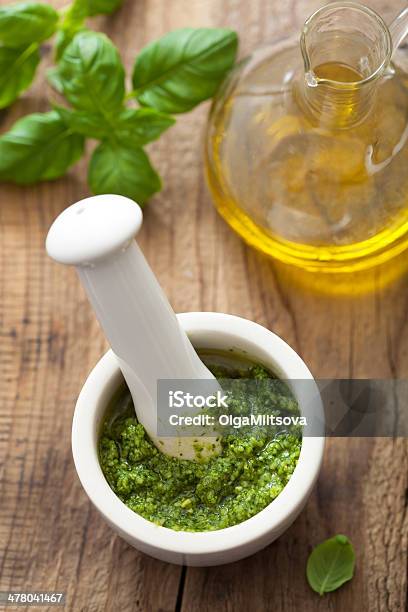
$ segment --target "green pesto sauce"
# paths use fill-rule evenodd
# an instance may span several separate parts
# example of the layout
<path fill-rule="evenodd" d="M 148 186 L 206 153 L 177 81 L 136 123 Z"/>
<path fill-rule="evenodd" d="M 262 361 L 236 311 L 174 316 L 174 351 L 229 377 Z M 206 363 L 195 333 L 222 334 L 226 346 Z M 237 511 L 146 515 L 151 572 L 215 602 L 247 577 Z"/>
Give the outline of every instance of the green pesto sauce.
<path fill-rule="evenodd" d="M 99 444 L 99 456 L 102 469 L 109 484 L 118 497 L 131 509 L 148 520 L 174 530 L 201 531 L 217 530 L 237 524 L 255 515 L 275 499 L 287 484 L 297 464 L 301 447 L 301 435 L 296 430 L 275 431 L 259 428 L 255 431 L 237 430 L 221 438 L 222 453 L 206 462 L 183 460 L 169 457 L 160 452 L 149 439 L 143 427 L 136 419 L 131 397 L 127 388 L 123 386 L 114 397 L 104 419 Z M 201 358 L 217 378 L 275 379 L 278 384 L 285 385 L 264 367 L 253 363 L 237 354 L 218 351 L 199 351 Z M 271 398 L 260 397 L 260 403 L 265 406 Z M 296 402 L 286 391 L 285 402 Z M 239 397 L 234 400 L 239 412 Z"/>

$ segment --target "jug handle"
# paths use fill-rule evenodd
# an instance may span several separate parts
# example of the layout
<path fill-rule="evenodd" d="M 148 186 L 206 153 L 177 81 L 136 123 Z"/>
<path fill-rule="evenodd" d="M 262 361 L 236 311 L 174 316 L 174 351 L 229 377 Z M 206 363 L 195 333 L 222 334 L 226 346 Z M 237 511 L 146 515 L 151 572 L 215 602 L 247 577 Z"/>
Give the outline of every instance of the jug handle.
<path fill-rule="evenodd" d="M 393 54 L 408 34 L 408 7 L 403 9 L 392 22 L 389 27 L 389 30 L 391 35 L 393 48 Z"/>

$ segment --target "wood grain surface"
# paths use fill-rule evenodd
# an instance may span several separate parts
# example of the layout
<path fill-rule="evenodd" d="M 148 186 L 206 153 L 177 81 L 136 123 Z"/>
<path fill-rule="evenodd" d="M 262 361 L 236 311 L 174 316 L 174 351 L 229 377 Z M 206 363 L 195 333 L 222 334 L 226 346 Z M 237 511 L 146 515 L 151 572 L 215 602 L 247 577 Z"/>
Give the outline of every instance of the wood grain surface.
<path fill-rule="evenodd" d="M 73 270 L 50 262 L 44 253 L 44 238 L 53 219 L 67 205 L 87 195 L 86 159 L 60 181 L 27 188 L 1 184 L 0 221 L 0 562 L 0 589 L 65 591 L 68 609 L 88 611 L 274 611 L 403 612 L 407 606 L 408 448 L 406 439 L 332 439 L 327 445 L 323 470 L 311 499 L 297 521 L 278 541 L 249 559 L 223 567 L 186 569 L 156 561 L 134 550 L 112 532 L 90 504 L 77 479 L 70 451 L 70 430 L 74 403 L 85 377 L 107 346 Z M 330 287 L 316 276 L 300 274 L 268 260 L 246 247 L 215 213 L 202 174 L 202 137 L 208 105 L 203 106 L 178 120 L 176 126 L 151 147 L 152 156 L 164 179 L 164 190 L 147 206 L 140 244 L 176 311 L 215 310 L 238 314 L 257 321 L 278 333 L 301 354 L 317 377 L 408 377 L 408 295 L 406 254 L 390 265 L 367 273 L 330 280 Z M 305 18 L 322 2 L 312 0 L 128 0 L 115 16 L 95 19 L 92 24 L 110 34 L 129 68 L 141 46 L 171 29 L 184 26 L 231 26 L 240 32 L 242 55 L 258 44 L 298 30 Z M 355 545 L 357 560 L 356 578 L 337 592 L 321 599 L 310 590 L 305 579 L 305 563 L 312 546 L 335 533 L 346 533 Z M 46 109 L 48 90 L 41 75 L 23 99 L 1 115 L 3 130 L 23 113 Z M 406 4 L 403 0 L 373 0 L 367 3 L 390 18 Z M 43 66 L 52 62 L 49 52 Z"/>

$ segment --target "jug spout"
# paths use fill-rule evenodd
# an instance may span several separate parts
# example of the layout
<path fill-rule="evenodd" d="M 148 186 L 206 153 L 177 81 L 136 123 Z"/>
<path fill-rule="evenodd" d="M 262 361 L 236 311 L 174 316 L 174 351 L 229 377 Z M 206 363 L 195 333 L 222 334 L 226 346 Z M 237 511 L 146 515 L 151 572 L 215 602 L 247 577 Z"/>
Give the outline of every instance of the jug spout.
<path fill-rule="evenodd" d="M 317 77 L 315 73 L 311 70 L 310 70 L 305 73 L 305 82 L 308 87 L 312 87 L 313 88 L 318 86 L 319 82 Z"/>
<path fill-rule="evenodd" d="M 374 101 L 376 85 L 389 67 L 393 47 L 390 31 L 380 16 L 372 10 L 362 5 L 351 2 L 335 2 L 318 9 L 305 23 L 301 37 L 301 48 L 305 69 L 303 97 L 311 113 L 319 123 L 339 128 L 344 128 L 359 122 L 370 112 Z M 399 22 L 398 30 L 404 20 L 400 15 L 394 23 Z"/>

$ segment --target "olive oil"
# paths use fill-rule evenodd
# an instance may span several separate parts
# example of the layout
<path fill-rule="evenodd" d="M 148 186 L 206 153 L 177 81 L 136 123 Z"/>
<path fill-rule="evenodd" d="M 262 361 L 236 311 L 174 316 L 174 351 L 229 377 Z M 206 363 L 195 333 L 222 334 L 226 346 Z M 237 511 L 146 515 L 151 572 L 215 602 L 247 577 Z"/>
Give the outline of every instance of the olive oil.
<path fill-rule="evenodd" d="M 338 272 L 365 268 L 387 260 L 408 247 L 408 62 L 398 62 L 386 69 L 366 65 L 368 58 L 350 43 L 349 50 L 340 50 L 339 54 L 349 55 L 351 62 L 321 61 L 306 71 L 296 45 L 287 43 L 258 53 L 236 71 L 213 106 L 207 134 L 207 178 L 217 209 L 234 230 L 252 246 L 282 261 L 306 269 Z"/>
<path fill-rule="evenodd" d="M 326 62 L 319 65 L 314 69 L 315 76 L 322 79 L 328 79 L 336 82 L 351 83 L 355 82 L 357 83 L 363 79 L 362 75 L 352 67 L 339 62 Z"/>

